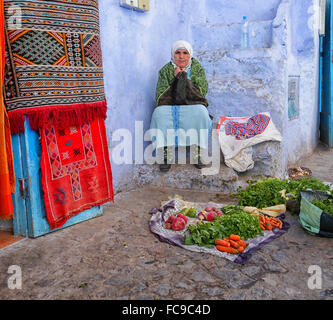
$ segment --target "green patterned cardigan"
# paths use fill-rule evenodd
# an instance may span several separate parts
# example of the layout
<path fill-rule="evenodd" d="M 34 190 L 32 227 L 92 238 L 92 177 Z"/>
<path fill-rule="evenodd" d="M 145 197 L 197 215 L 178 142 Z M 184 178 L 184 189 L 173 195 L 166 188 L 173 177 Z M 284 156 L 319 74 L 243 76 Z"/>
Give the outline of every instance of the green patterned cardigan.
<path fill-rule="evenodd" d="M 160 106 L 160 100 L 162 96 L 167 94 L 170 92 L 172 83 L 175 79 L 174 74 L 174 65 L 170 62 L 163 67 L 159 70 L 158 76 L 158 80 L 156 90 L 156 106 Z M 194 58 L 192 58 L 191 67 L 191 81 L 193 85 L 199 88 L 201 94 L 203 99 L 204 99 L 208 91 L 208 81 L 207 81 L 204 69 L 198 61 Z"/>

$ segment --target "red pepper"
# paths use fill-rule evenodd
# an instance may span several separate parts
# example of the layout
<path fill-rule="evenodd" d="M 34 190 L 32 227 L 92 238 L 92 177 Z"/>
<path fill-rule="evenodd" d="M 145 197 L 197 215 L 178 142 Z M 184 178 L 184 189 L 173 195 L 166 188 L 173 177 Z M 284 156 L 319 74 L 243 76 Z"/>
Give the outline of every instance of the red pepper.
<path fill-rule="evenodd" d="M 188 221 L 187 217 L 182 214 L 179 214 L 176 216 L 182 218 L 185 222 L 186 224 Z"/>
<path fill-rule="evenodd" d="M 184 229 L 185 227 L 185 222 L 181 217 L 177 217 L 172 224 L 172 229 L 175 231 L 179 231 Z"/>
<path fill-rule="evenodd" d="M 207 217 L 207 221 L 211 221 L 215 220 L 215 219 L 217 215 L 218 214 L 214 211 L 212 211 L 208 213 Z"/>
<path fill-rule="evenodd" d="M 173 221 L 177 218 L 175 216 L 171 215 L 170 217 L 169 215 L 167 222 L 171 224 L 173 223 Z"/>
<path fill-rule="evenodd" d="M 172 224 L 167 221 L 166 223 L 165 221 L 165 228 L 167 229 L 171 229 L 172 225 Z"/>

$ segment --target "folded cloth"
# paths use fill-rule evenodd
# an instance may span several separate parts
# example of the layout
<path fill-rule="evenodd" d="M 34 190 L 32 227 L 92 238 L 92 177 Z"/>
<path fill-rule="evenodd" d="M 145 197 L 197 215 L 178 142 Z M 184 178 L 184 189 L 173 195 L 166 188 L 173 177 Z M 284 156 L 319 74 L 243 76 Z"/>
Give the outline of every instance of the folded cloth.
<path fill-rule="evenodd" d="M 267 127 L 269 123 L 270 119 L 270 117 L 264 114 L 258 114 L 251 117 L 250 117 L 246 123 L 241 123 L 233 121 L 228 121 L 225 125 L 225 131 L 226 135 L 231 135 L 235 136 L 237 140 L 243 139 L 247 139 L 263 132 Z"/>
<path fill-rule="evenodd" d="M 210 118 L 206 107 L 202 105 L 176 105 L 174 106 L 166 105 L 164 106 L 160 106 L 155 109 L 152 116 L 150 130 L 151 128 L 151 138 L 155 149 L 162 148 L 167 146 L 182 147 L 194 145 L 197 145 L 204 149 L 208 149 L 208 140 L 212 125 L 212 121 Z"/>
<path fill-rule="evenodd" d="M 254 161 L 252 156 L 253 154 L 253 148 L 251 147 L 246 147 L 248 148 L 241 149 L 237 155 L 232 158 L 228 159 L 229 158 L 225 158 L 225 163 L 228 167 L 232 168 L 238 172 L 244 172 L 248 170 L 250 170 L 254 168 Z"/>
<path fill-rule="evenodd" d="M 219 124 L 217 128 L 217 133 L 219 136 L 219 142 L 224 158 L 225 164 L 229 167 L 239 172 L 243 172 L 252 169 L 254 166 L 254 162 L 252 158 L 252 146 L 256 145 L 262 142 L 269 141 L 282 141 L 282 137 L 272 120 L 269 112 L 265 112 L 249 117 L 226 117 L 222 116 Z"/>

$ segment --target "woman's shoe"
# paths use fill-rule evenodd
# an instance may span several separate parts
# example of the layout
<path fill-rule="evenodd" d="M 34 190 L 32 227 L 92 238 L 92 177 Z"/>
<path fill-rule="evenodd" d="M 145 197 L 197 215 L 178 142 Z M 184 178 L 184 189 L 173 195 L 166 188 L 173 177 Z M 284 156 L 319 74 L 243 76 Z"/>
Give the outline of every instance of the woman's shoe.
<path fill-rule="evenodd" d="M 165 164 L 160 164 L 160 170 L 161 172 L 165 172 L 169 171 L 170 167 L 171 169 L 171 164 L 163 163 Z"/>
<path fill-rule="evenodd" d="M 201 158 L 199 156 L 198 158 L 198 163 L 193 165 L 195 166 L 195 167 L 199 169 L 201 169 L 207 166 L 201 162 Z"/>
<path fill-rule="evenodd" d="M 168 164 L 168 151 L 167 147 L 164 147 L 164 163 L 162 164 L 160 164 L 160 170 L 161 172 L 165 172 L 169 171 L 170 167 L 171 169 L 171 164 Z"/>

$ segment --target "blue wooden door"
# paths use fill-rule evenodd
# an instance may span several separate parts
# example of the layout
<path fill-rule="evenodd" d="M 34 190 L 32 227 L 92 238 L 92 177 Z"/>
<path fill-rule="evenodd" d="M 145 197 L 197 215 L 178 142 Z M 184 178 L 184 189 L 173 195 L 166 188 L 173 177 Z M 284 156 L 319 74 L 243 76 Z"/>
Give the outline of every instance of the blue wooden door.
<path fill-rule="evenodd" d="M 332 82 L 333 70 L 332 71 L 333 63 L 333 56 L 332 52 L 333 48 L 333 7 L 331 4 L 331 0 L 327 0 L 326 3 L 325 35 L 321 40 L 322 48 L 322 59 L 321 57 L 322 65 L 322 74 L 321 79 L 322 90 L 320 93 L 321 97 L 320 102 L 320 140 L 331 147 L 333 147 L 333 112 L 332 89 L 333 80 Z"/>
<path fill-rule="evenodd" d="M 103 206 L 96 206 L 90 209 L 86 210 L 71 218 L 62 227 L 51 230 L 47 220 L 43 197 L 40 162 L 41 154 L 41 146 L 37 132 L 30 129 L 29 122 L 26 118 L 25 125 L 25 132 L 20 134 L 12 135 L 12 140 L 14 160 L 14 165 L 16 184 L 15 192 L 13 196 L 14 214 L 13 225 L 14 235 L 20 235 L 30 237 L 37 237 L 69 226 L 101 215 L 103 210 Z"/>

